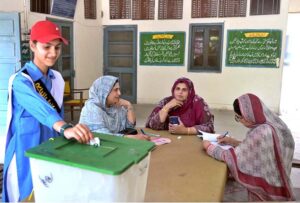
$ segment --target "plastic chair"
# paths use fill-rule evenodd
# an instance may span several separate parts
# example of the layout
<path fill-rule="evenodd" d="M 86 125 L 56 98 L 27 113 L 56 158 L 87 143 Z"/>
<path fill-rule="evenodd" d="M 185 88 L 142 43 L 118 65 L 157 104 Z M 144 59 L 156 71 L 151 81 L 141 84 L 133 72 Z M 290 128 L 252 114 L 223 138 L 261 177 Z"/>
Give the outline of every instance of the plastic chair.
<path fill-rule="evenodd" d="M 84 94 L 84 91 L 90 90 L 88 88 L 80 89 L 71 89 L 70 81 L 66 80 L 65 82 L 64 97 L 64 103 L 65 111 L 70 111 L 71 113 L 71 120 L 74 120 L 74 111 L 77 110 L 81 111 L 82 107 L 84 106 L 84 102 L 87 100 L 83 98 Z M 80 95 L 76 97 L 75 95 Z"/>

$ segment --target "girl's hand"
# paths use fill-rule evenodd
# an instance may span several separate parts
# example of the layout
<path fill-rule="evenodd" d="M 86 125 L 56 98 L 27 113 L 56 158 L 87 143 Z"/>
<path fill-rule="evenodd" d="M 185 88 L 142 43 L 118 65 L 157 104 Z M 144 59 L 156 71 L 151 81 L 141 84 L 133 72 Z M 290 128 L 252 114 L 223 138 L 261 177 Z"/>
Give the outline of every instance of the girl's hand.
<path fill-rule="evenodd" d="M 79 142 L 82 143 L 87 143 L 92 139 L 95 137 L 93 135 L 87 126 L 83 124 L 78 124 L 71 128 L 67 128 L 64 132 L 64 136 L 68 139 L 74 138 L 75 139 Z"/>

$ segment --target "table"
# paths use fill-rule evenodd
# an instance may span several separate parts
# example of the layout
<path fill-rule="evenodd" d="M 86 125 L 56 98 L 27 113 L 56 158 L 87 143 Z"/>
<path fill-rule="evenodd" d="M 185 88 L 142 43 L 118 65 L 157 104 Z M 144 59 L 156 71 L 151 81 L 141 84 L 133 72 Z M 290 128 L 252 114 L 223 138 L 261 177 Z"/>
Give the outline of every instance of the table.
<path fill-rule="evenodd" d="M 164 201 L 170 202 L 181 201 L 179 202 L 208 201 L 222 201 L 224 190 L 227 178 L 227 168 L 225 163 L 218 161 L 207 155 L 202 146 L 202 141 L 197 136 L 177 135 L 173 135 L 166 131 L 156 131 L 146 128 L 145 131 L 150 133 L 159 134 L 163 137 L 171 138 L 172 143 L 159 146 L 152 151 L 151 155 L 147 186 L 146 190 L 145 201 L 149 202 Z"/>

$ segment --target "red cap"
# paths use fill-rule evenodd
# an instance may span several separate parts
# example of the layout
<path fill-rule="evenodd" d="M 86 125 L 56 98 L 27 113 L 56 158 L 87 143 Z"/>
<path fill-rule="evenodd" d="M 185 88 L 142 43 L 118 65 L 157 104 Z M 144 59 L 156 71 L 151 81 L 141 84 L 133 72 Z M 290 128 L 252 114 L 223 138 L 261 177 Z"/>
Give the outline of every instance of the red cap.
<path fill-rule="evenodd" d="M 30 40 L 35 41 L 41 42 L 42 43 L 46 43 L 53 40 L 57 39 L 61 39 L 63 42 L 63 43 L 67 45 L 68 43 L 68 41 L 64 38 L 62 36 L 58 26 L 52 22 L 50 21 L 44 20 L 46 21 L 40 21 L 36 23 L 32 26 L 30 36 Z"/>

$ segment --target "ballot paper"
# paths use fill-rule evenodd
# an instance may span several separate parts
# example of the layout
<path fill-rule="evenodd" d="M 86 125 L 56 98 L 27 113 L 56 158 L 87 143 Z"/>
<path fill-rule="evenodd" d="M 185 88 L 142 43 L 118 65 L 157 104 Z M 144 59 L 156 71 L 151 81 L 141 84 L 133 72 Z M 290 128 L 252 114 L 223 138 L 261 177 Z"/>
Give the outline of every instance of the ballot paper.
<path fill-rule="evenodd" d="M 225 134 L 211 133 L 209 133 L 199 130 L 198 131 L 199 134 L 197 135 L 198 137 L 211 142 L 211 144 L 218 146 L 224 149 L 225 150 L 230 149 L 228 148 L 232 148 L 232 146 L 231 145 L 223 144 L 218 143 L 217 138 L 218 136 L 223 135 Z M 225 136 L 229 136 L 227 134 L 227 132 Z"/>
<path fill-rule="evenodd" d="M 100 147 L 100 141 L 99 137 L 95 137 L 89 141 L 90 142 L 86 144 L 88 144 L 96 147 Z"/>

